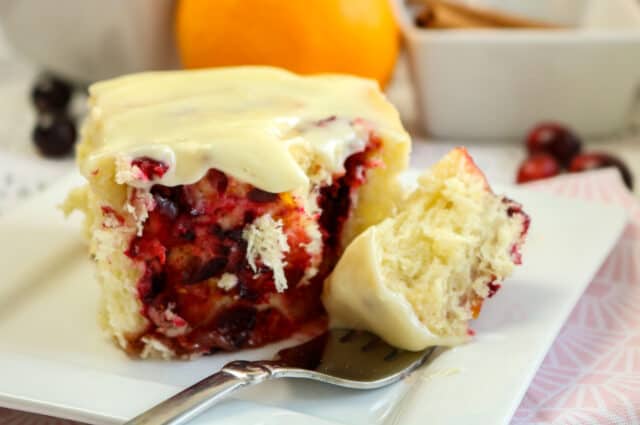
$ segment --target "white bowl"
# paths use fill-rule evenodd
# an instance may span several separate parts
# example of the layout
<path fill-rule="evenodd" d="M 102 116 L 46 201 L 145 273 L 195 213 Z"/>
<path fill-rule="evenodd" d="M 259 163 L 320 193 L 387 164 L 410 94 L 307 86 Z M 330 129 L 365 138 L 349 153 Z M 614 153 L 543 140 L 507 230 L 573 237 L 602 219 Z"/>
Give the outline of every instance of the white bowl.
<path fill-rule="evenodd" d="M 405 7 L 403 0 L 394 0 L 394 7 L 407 44 L 422 126 L 433 137 L 448 139 L 517 139 L 539 121 L 553 120 L 565 123 L 587 138 L 600 138 L 622 131 L 628 126 L 640 89 L 640 2 L 633 0 L 501 0 L 466 1 L 468 3 L 486 5 L 575 27 L 561 30 L 426 30 L 414 25 L 413 13 Z"/>
<path fill-rule="evenodd" d="M 143 70 L 175 68 L 178 64 L 176 49 L 173 37 L 173 18 L 174 0 L 59 0 L 53 1 L 31 0 L 0 0 L 0 23 L 9 41 L 18 52 L 42 67 L 73 80 L 89 82 Z"/>

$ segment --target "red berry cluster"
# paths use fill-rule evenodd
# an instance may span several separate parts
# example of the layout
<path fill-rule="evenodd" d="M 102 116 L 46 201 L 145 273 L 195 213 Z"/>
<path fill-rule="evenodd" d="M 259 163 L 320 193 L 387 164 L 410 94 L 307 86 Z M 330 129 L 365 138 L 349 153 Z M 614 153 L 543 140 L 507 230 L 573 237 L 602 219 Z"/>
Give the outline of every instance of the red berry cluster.
<path fill-rule="evenodd" d="M 629 169 L 622 160 L 610 154 L 599 152 L 582 153 L 582 144 L 580 140 L 572 131 L 557 123 L 548 122 L 540 124 L 530 131 L 526 139 L 527 148 L 529 155 L 520 165 L 517 176 L 517 182 L 522 183 L 556 176 L 564 171 L 573 172 L 580 172 L 599 168 L 614 167 L 618 169 L 626 186 L 631 190 L 633 189 L 633 177 Z"/>

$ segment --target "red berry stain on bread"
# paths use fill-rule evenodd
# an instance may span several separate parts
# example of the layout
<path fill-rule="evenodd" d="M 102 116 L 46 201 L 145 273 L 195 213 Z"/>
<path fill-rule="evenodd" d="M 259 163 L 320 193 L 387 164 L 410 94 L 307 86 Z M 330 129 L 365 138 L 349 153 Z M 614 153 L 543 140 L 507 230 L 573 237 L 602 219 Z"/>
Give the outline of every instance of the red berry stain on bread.
<path fill-rule="evenodd" d="M 315 217 L 303 214 L 300 200 L 292 202 L 292 195 L 270 193 L 237 180 L 213 168 L 197 183 L 172 187 L 156 185 L 150 189 L 156 203 L 144 225 L 142 235 L 132 239 L 126 254 L 145 269 L 137 287 L 143 307 L 142 312 L 150 321 L 146 333 L 130 338 L 133 353 L 143 348 L 142 338 L 149 335 L 161 341 L 179 355 L 228 351 L 260 346 L 289 336 L 309 323 L 324 317 L 320 296 L 323 281 L 333 268 L 339 254 L 340 234 L 353 206 L 354 190 L 365 182 L 366 170 L 379 164 L 372 158 L 381 146 L 379 138 L 371 137 L 366 150 L 349 157 L 345 163 L 345 174 L 334 176 L 333 183 L 321 189 L 318 200 L 322 213 Z M 289 248 L 284 260 L 288 288 L 282 292 L 277 292 L 272 271 L 258 260 L 256 273 L 247 261 L 247 242 L 243 237 L 243 230 L 257 218 L 266 214 L 282 224 Z M 312 257 L 306 250 L 311 240 L 307 230 L 310 220 L 318 220 L 323 242 L 322 261 L 315 276 L 306 282 L 305 275 L 311 265 Z M 151 180 L 162 176 L 167 170 L 166 165 L 147 158 L 138 158 L 132 162 Z M 234 276 L 235 284 L 229 287 L 220 287 L 218 283 L 225 273 Z"/>

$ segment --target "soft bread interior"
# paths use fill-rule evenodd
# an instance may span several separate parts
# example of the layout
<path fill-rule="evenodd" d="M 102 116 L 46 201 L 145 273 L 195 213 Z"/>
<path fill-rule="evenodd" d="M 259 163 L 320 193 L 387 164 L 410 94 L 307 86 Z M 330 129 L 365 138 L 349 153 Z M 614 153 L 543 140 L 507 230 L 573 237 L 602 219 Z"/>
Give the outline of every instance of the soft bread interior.
<path fill-rule="evenodd" d="M 400 212 L 368 230 L 349 246 L 325 285 L 324 301 L 334 326 L 363 328 L 372 331 L 392 343 L 406 349 L 420 349 L 430 345 L 453 345 L 468 340 L 468 322 L 479 310 L 482 300 L 490 294 L 489 283 L 498 284 L 513 271 L 514 263 L 514 246 L 521 243 L 524 215 L 508 214 L 509 202 L 491 192 L 484 177 L 463 148 L 453 151 L 419 178 L 417 188 L 406 200 Z"/>

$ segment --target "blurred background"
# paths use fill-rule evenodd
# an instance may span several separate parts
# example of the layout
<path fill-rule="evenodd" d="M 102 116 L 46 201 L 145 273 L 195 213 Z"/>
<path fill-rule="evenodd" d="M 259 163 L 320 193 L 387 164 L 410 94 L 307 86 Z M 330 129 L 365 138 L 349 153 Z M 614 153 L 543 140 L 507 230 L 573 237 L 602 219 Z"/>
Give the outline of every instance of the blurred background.
<path fill-rule="evenodd" d="M 282 67 L 304 74 L 327 72 L 349 73 L 376 80 L 397 108 L 414 141 L 413 165 L 428 166 L 453 146 L 466 145 L 493 182 L 519 183 L 602 167 L 617 167 L 627 186 L 633 188 L 633 175 L 640 171 L 640 0 L 349 0 L 265 1 L 233 0 L 56 0 L 1 0 L 0 5 L 0 213 L 41 190 L 73 169 L 73 152 L 85 108 L 87 86 L 92 82 L 128 73 L 153 70 L 261 64 Z"/>

